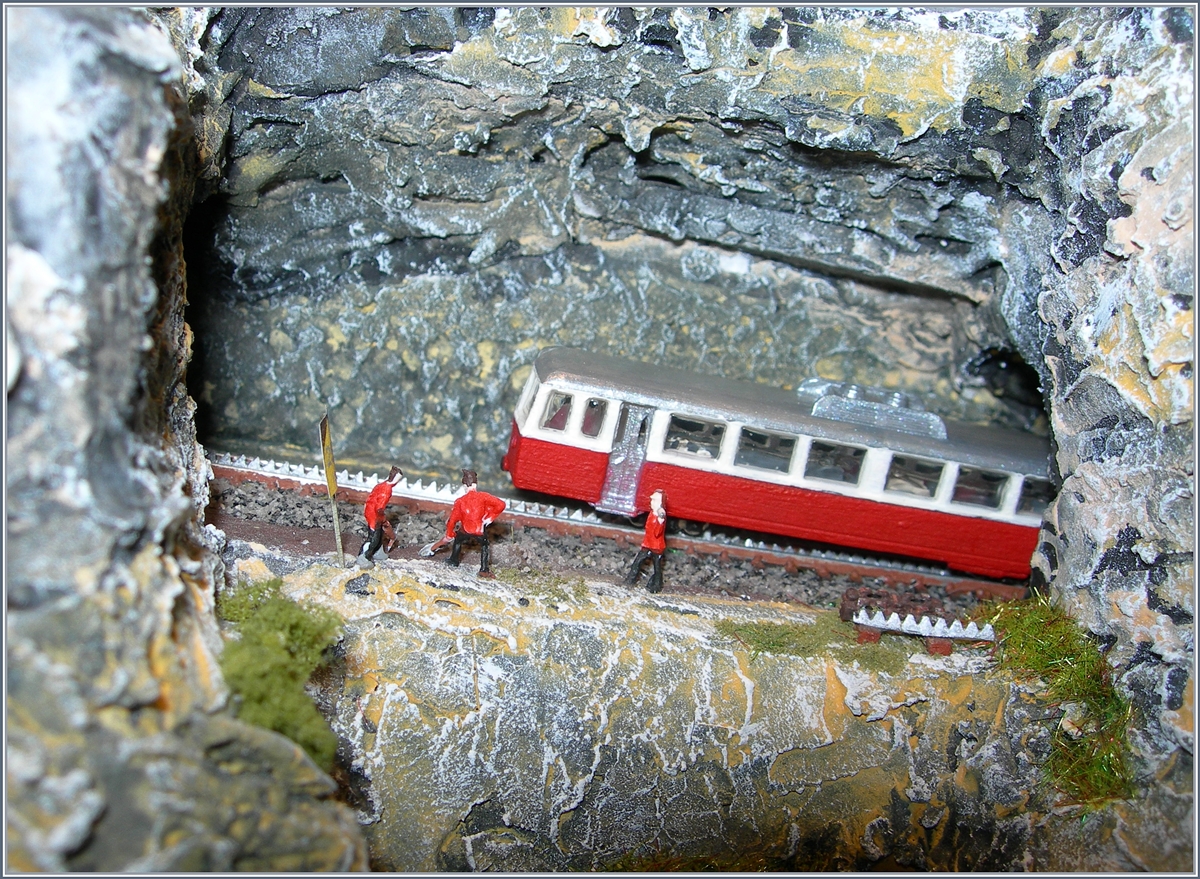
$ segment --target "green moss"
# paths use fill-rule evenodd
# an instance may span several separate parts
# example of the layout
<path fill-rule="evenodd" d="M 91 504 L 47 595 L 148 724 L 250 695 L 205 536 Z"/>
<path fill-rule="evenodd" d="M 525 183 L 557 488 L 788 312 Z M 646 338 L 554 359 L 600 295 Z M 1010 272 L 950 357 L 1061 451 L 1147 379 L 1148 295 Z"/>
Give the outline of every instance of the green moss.
<path fill-rule="evenodd" d="M 857 631 L 854 624 L 843 622 L 834 611 L 816 611 L 814 623 L 747 622 L 724 619 L 716 621 L 715 628 L 718 635 L 741 644 L 749 649 L 751 662 L 763 653 L 804 657 L 832 656 L 847 664 L 858 663 L 862 668 L 894 675 L 902 673 L 914 648 L 914 639 L 898 635 L 884 634 L 878 643 L 857 644 Z"/>
<path fill-rule="evenodd" d="M 576 604 L 582 604 L 587 597 L 587 588 L 583 576 L 569 577 L 545 571 L 534 571 L 524 573 L 509 569 L 504 569 L 497 574 L 497 578 L 533 596 L 548 602 L 565 602 L 572 601 Z"/>
<path fill-rule="evenodd" d="M 1072 802 L 1093 807 L 1109 800 L 1128 798 L 1133 792 L 1133 774 L 1129 764 L 1127 731 L 1132 718 L 1132 707 L 1114 686 L 1110 667 L 1096 644 L 1083 633 L 1076 621 L 1042 595 L 1028 600 L 1002 603 L 991 608 L 989 618 L 999 635 L 998 657 L 1001 667 L 1019 675 L 1037 678 L 1044 682 L 1046 695 L 1054 701 L 1077 706 L 1072 721 L 1080 734 L 1072 736 L 1059 725 L 1054 734 L 1051 755 L 1042 768 L 1048 781 Z"/>
<path fill-rule="evenodd" d="M 235 626 L 241 638 L 227 643 L 220 662 L 227 683 L 239 702 L 238 716 L 243 720 L 278 732 L 294 740 L 326 771 L 332 770 L 337 739 L 307 694 L 304 686 L 321 662 L 325 649 L 337 640 L 342 618 L 328 609 L 294 602 L 279 594 L 283 582 L 277 579 L 255 584 L 242 583 L 233 593 L 221 595 L 217 613 Z"/>

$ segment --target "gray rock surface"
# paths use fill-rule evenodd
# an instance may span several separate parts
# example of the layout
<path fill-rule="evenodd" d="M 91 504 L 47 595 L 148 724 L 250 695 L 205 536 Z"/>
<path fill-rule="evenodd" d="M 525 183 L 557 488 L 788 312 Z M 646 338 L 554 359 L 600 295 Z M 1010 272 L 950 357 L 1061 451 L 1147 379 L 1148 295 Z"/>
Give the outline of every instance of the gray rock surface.
<path fill-rule="evenodd" d="M 920 639 L 888 634 L 878 644 L 858 645 L 835 611 L 672 591 L 654 595 L 590 575 L 509 577 L 502 568 L 527 546 L 516 534 L 496 560 L 499 579 L 480 580 L 469 567 L 451 568 L 442 560 L 384 560 L 368 571 L 232 540 L 226 555 L 231 571 L 248 580 L 283 575 L 285 594 L 331 607 L 347 620 L 336 664 L 321 681 L 326 708 L 338 736 L 376 868 L 403 871 L 789 870 L 1166 870 L 1187 868 L 1192 850 L 1177 827 L 1187 819 L 1191 776 L 1183 760 L 1169 764 L 1158 781 L 1129 802 L 1110 804 L 1081 821 L 1078 810 L 1056 805 L 1040 774 L 1062 711 L 1032 685 L 998 670 L 986 647 L 960 644 L 950 657 L 929 656 Z M 785 623 L 811 633 L 799 655 L 755 651 L 718 631 L 718 621 Z"/>
<path fill-rule="evenodd" d="M 190 124 L 179 91 L 180 62 L 164 34 L 131 10 L 31 7 L 7 10 L 7 333 L 21 357 L 8 377 L 6 503 L 6 769 L 7 869 L 16 871 L 345 870 L 366 867 L 366 847 L 350 811 L 335 801 L 336 787 L 291 741 L 235 721 L 225 712 L 226 690 L 216 663 L 222 643 L 213 612 L 215 585 L 223 576 L 218 536 L 204 529 L 199 513 L 207 501 L 208 466 L 195 439 L 192 402 L 182 381 L 192 338 L 183 318 L 185 291 L 181 235 L 192 192 Z"/>
<path fill-rule="evenodd" d="M 348 461 L 373 466 L 392 459 L 444 480 L 466 462 L 497 484 L 510 411 L 538 347 L 571 344 L 786 386 L 812 374 L 905 388 L 945 415 L 1052 429 L 1066 489 L 1052 513 L 1037 568 L 1115 654 L 1153 715 L 1190 705 L 1192 486 L 1192 15 L 1187 9 L 1020 9 L 953 12 L 732 8 L 724 12 L 692 10 L 226 10 L 214 18 L 196 64 L 209 96 L 197 118 L 229 120 L 224 172 L 193 217 L 200 247 L 193 284 L 203 352 L 202 423 L 219 446 L 313 459 L 313 426 L 328 407 Z M 1158 748 L 1191 747 L 1187 730 L 1155 733 Z"/>
<path fill-rule="evenodd" d="M 662 825 L 688 845 L 715 830 L 736 843 L 752 828 L 779 842 L 771 853 L 812 869 L 891 865 L 1002 869 L 1178 869 L 1192 857 L 1194 714 L 1194 10 L 1186 7 L 915 10 L 707 8 L 157 8 L 8 9 L 7 278 L 8 856 L 11 869 L 341 869 L 366 865 L 364 839 L 319 774 L 286 742 L 239 725 L 225 714 L 213 605 L 220 537 L 202 526 L 208 476 L 195 431 L 224 447 L 314 460 L 317 419 L 329 408 L 343 464 L 391 462 L 447 480 L 466 462 L 494 483 L 512 406 L 538 346 L 563 342 L 785 386 L 813 374 L 915 391 L 935 412 L 1050 431 L 1063 488 L 1049 512 L 1034 565 L 1049 589 L 1108 650 L 1119 683 L 1135 702 L 1139 796 L 1091 821 L 1020 797 L 1040 747 L 993 726 L 906 744 L 910 705 L 853 728 L 889 731 L 870 766 L 854 762 L 852 738 L 828 743 L 849 774 L 820 774 L 798 746 L 782 789 L 762 765 L 699 758 L 661 779 Z M 418 828 L 432 848 L 381 854 L 381 863 L 553 868 L 598 863 L 585 840 L 615 826 L 634 855 L 654 850 L 620 807 L 639 740 L 627 734 L 574 823 L 551 782 L 542 801 L 524 802 L 518 746 L 506 775 L 475 766 L 479 790 Z M 994 812 L 945 788 L 925 789 L 968 757 Z M 335 687 L 324 698 L 355 753 L 385 753 L 359 736 L 347 695 Z M 746 824 L 728 805 L 769 803 L 778 824 Z M 438 621 L 406 621 L 401 635 L 445 643 Z M 432 727 L 396 715 L 411 748 L 425 747 Z M 868 779 L 907 775 L 895 798 Z M 538 678 L 529 699 L 553 700 L 556 685 Z M 295 819 L 260 822 L 247 817 L 281 807 Z M 550 639 L 508 657 L 551 655 Z M 811 805 L 836 819 L 803 825 Z M 580 746 L 563 732 L 556 754 Z"/>
<path fill-rule="evenodd" d="M 193 299 L 200 343 L 202 422 L 214 444 L 311 455 L 313 427 L 327 406 L 347 459 L 373 464 L 390 456 L 440 478 L 466 460 L 495 481 L 517 393 L 539 346 L 565 343 L 774 384 L 794 385 L 813 374 L 909 390 L 942 414 L 1028 426 L 1037 420 L 1041 402 L 1034 370 L 1010 382 L 994 352 L 1040 364 L 1040 332 L 1025 313 L 1016 349 L 1002 321 L 1003 301 L 1032 302 L 1041 286 L 1023 251 L 1006 247 L 1000 221 L 1051 184 L 1036 169 L 1056 159 L 1036 137 L 1022 102 L 1034 90 L 1035 71 L 1012 60 L 1026 50 L 1030 22 L 1010 22 L 1020 38 L 1010 43 L 993 33 L 999 21 L 959 13 L 931 31 L 919 15 L 734 9 L 713 16 L 686 9 L 559 10 L 224 10 L 206 33 L 198 129 L 228 120 L 224 173 L 194 213 Z M 962 65 L 960 94 L 926 82 L 927 63 L 887 52 L 905 38 Z M 848 63 L 862 67 L 822 106 L 820 76 Z M 1034 253 L 1054 224 L 1029 220 L 1018 237 Z M 1024 156 L 1025 162 L 1003 173 L 974 155 Z M 854 61 L 860 39 L 875 40 L 879 68 Z M 417 48 L 396 48 L 399 32 Z M 1031 193 L 1010 197 L 1019 180 Z"/>
<path fill-rule="evenodd" d="M 1079 71 L 1061 97 L 1047 102 L 1042 130 L 1061 163 L 1058 173 L 1067 226 L 1051 248 L 1057 270 L 1047 274 L 1037 313 L 1049 328 L 1043 351 L 1050 376 L 1051 421 L 1063 487 L 1047 518 L 1042 549 L 1034 558 L 1057 598 L 1111 651 L 1109 657 L 1144 718 L 1139 747 L 1154 755 L 1194 751 L 1195 548 L 1194 411 L 1194 105 L 1191 43 L 1194 21 L 1184 10 L 1132 10 L 1118 16 L 1088 9 L 1063 19 L 1053 34 L 1072 53 Z"/>

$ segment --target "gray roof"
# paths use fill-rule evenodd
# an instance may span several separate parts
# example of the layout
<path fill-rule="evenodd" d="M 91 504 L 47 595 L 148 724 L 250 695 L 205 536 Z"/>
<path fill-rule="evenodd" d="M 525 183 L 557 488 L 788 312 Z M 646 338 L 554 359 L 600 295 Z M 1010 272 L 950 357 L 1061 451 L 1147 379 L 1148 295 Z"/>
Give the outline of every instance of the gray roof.
<path fill-rule="evenodd" d="M 739 421 L 762 428 L 878 448 L 885 447 L 900 453 L 1049 478 L 1050 445 L 1046 438 L 1011 429 L 949 421 L 927 413 L 884 412 L 885 407 L 864 405 L 839 398 L 814 396 L 763 385 L 623 359 L 572 348 L 558 347 L 543 349 L 534 365 L 542 382 L 552 379 L 569 383 L 596 395 L 703 418 Z M 941 428 L 929 428 L 936 421 L 944 426 L 944 439 L 936 434 Z M 839 414 L 840 421 L 821 415 Z"/>

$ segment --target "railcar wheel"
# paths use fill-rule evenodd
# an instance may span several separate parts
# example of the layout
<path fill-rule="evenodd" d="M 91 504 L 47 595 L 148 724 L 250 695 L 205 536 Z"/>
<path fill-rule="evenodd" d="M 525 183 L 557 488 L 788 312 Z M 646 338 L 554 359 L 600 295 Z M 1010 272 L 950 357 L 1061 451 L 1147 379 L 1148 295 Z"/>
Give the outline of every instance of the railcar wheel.
<path fill-rule="evenodd" d="M 677 520 L 677 525 L 679 532 L 690 538 L 698 538 L 702 537 L 706 530 L 710 530 L 710 524 L 688 520 L 682 520 Z"/>

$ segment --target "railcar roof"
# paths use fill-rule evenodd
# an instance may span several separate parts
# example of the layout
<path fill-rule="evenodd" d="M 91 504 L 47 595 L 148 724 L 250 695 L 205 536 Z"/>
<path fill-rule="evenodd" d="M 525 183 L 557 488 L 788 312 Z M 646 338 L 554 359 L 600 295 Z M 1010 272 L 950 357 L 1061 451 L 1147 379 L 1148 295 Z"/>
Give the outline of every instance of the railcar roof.
<path fill-rule="evenodd" d="M 785 389 L 613 357 L 575 348 L 555 347 L 542 350 L 534 362 L 540 382 L 553 381 L 573 385 L 595 395 L 703 418 L 734 420 L 772 430 L 798 433 L 839 442 L 889 448 L 893 451 L 1048 478 L 1050 447 L 1046 438 L 1011 429 L 971 424 L 943 419 L 947 439 L 915 434 L 880 426 L 844 422 L 813 415 L 813 399 Z"/>

